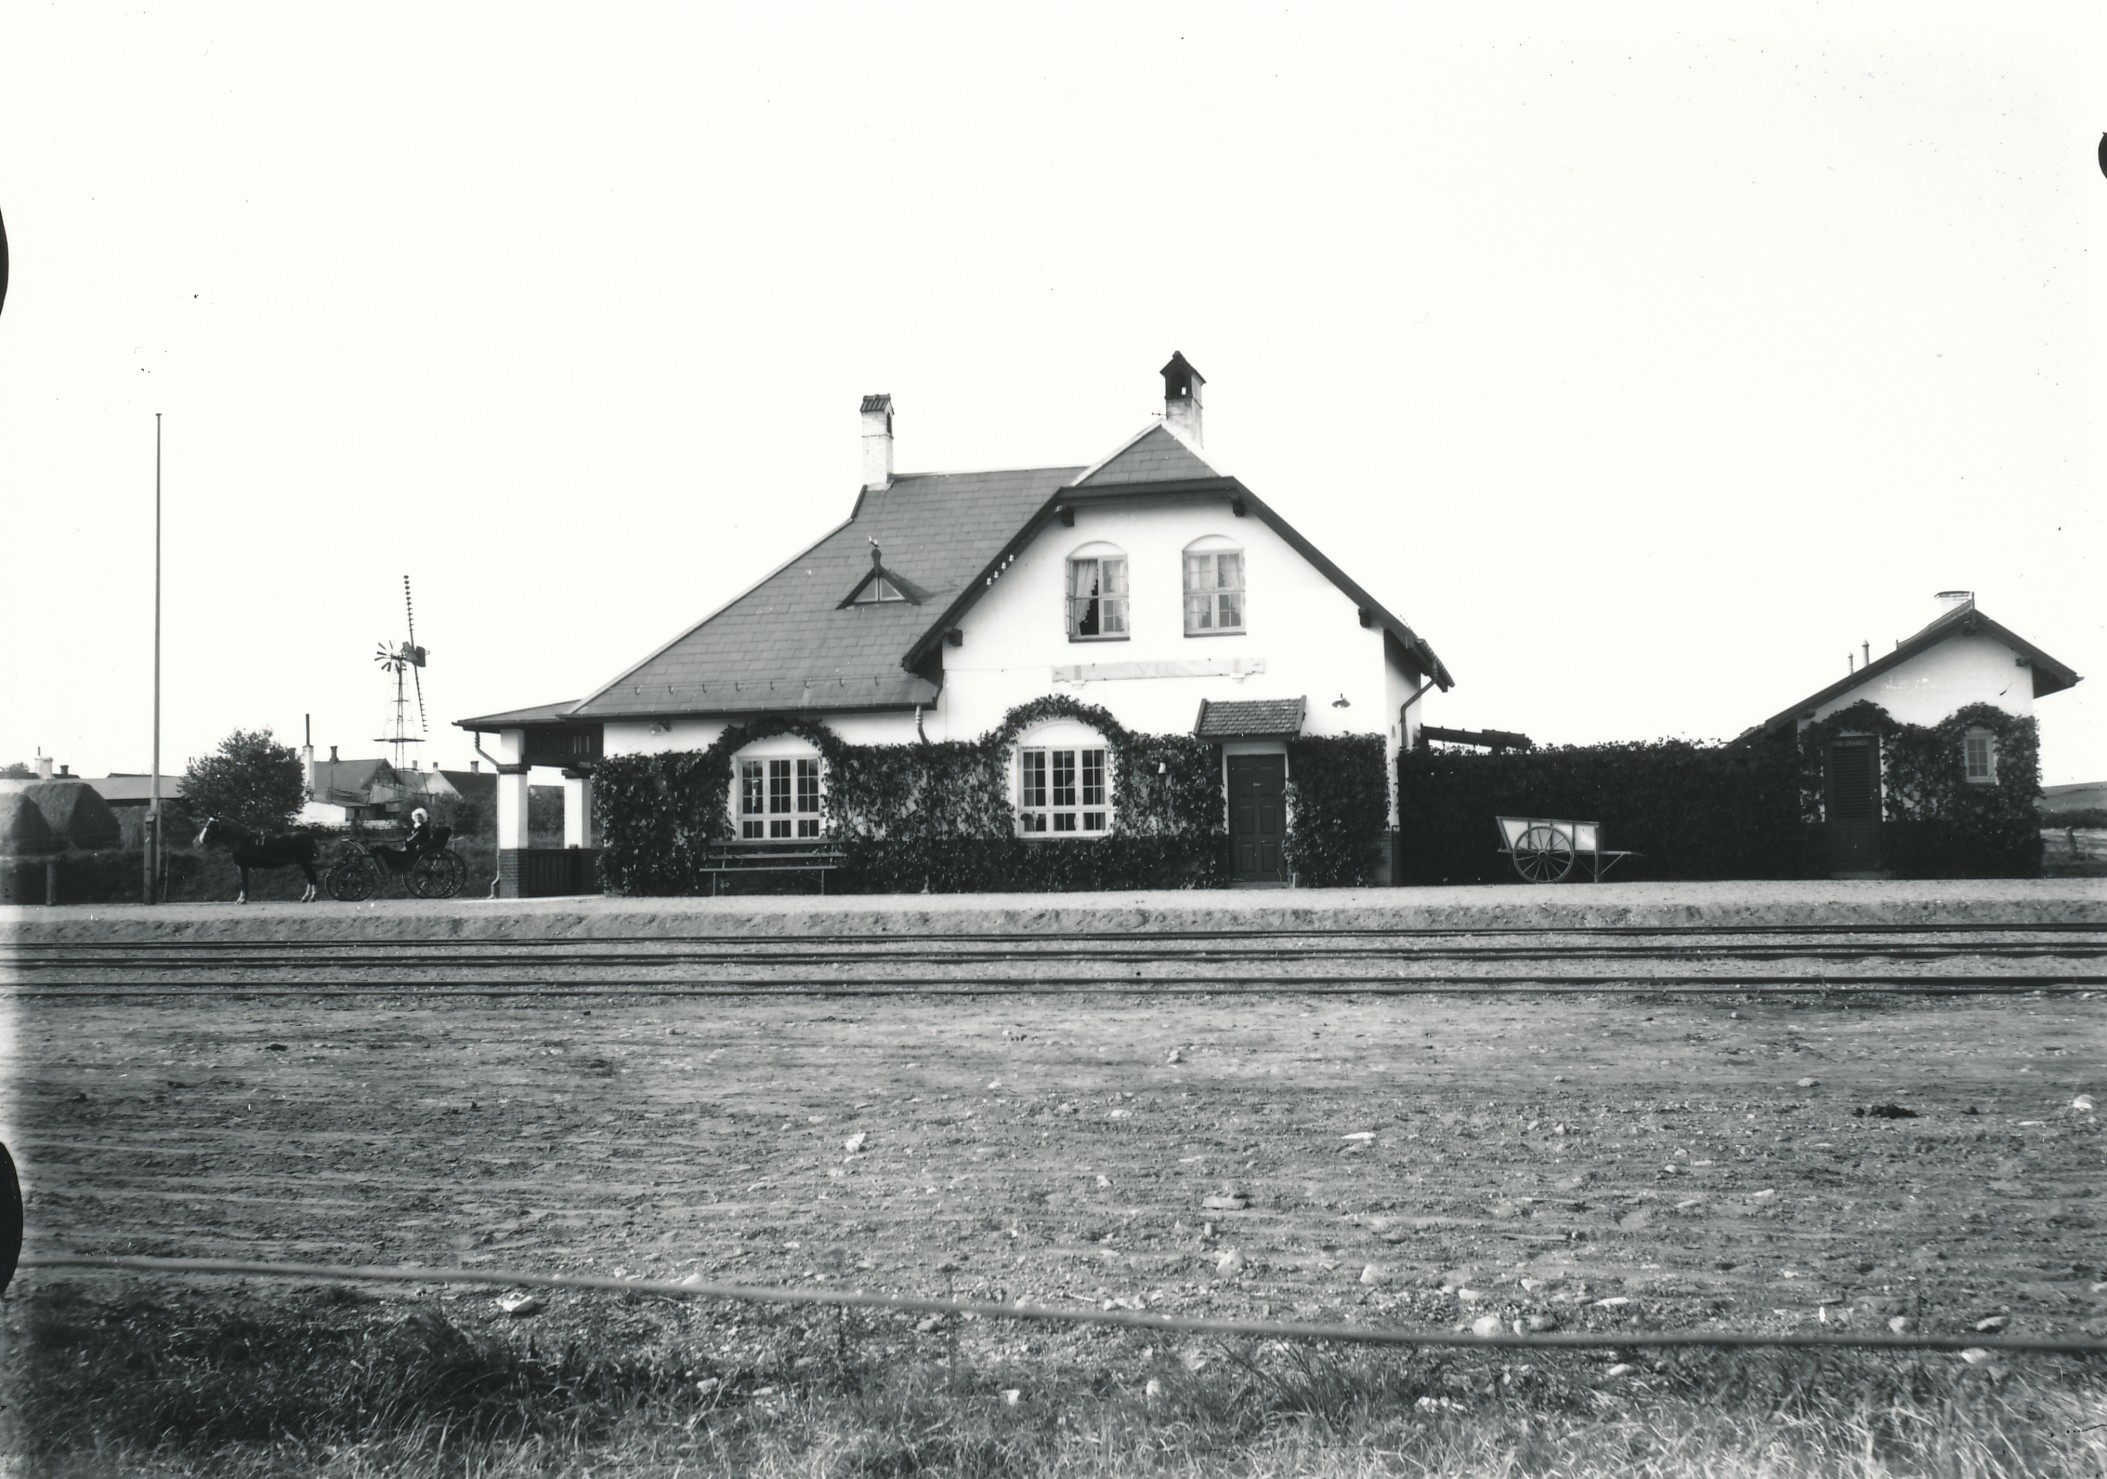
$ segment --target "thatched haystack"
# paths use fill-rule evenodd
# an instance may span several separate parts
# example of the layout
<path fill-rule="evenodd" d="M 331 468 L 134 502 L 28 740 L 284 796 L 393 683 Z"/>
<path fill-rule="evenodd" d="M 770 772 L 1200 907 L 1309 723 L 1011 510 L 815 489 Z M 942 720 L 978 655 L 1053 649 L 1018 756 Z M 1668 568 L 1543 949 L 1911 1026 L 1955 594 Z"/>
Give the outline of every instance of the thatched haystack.
<path fill-rule="evenodd" d="M 63 851 L 65 844 L 50 825 L 36 801 L 24 792 L 0 793 L 0 857 L 11 858 L 39 856 Z"/>
<path fill-rule="evenodd" d="M 20 788 L 20 794 L 34 802 L 51 829 L 65 845 L 82 851 L 119 846 L 122 828 L 114 812 L 94 788 L 83 781 L 54 779 L 30 783 Z"/>

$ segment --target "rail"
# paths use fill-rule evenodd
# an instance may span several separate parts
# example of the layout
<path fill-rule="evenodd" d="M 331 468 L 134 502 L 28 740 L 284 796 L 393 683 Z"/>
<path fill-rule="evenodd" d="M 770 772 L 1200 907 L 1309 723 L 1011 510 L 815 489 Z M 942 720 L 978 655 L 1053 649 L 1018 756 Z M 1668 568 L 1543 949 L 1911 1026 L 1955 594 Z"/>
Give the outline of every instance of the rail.
<path fill-rule="evenodd" d="M 122 1272 L 287 1278 L 329 1282 L 460 1283 L 779 1304 L 870 1308 L 981 1319 L 1115 1326 L 1180 1333 L 1403 1347 L 1467 1347 L 1545 1350 L 1697 1347 L 1969 1352 L 2087 1356 L 2107 1355 L 2107 1340 L 2017 1336 L 1904 1334 L 1770 1334 L 1714 1331 L 1473 1333 L 1178 1316 L 1140 1311 L 1074 1309 L 884 1294 L 853 1290 L 730 1285 L 480 1269 L 288 1264 L 250 1261 L 63 1254 L 22 1256 L 19 1268 L 87 1268 Z"/>

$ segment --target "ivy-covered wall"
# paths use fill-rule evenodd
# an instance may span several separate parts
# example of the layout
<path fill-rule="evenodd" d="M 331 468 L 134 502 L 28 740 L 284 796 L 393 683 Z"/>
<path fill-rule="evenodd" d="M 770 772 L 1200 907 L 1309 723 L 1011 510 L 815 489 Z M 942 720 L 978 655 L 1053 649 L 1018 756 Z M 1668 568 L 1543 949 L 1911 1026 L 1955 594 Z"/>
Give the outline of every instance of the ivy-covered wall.
<path fill-rule="evenodd" d="M 608 757 L 596 771 L 595 806 L 604 842 L 601 866 L 610 889 L 631 895 L 709 892 L 710 875 L 699 871 L 710 846 L 731 839 L 730 796 L 733 756 L 757 740 L 791 732 L 808 740 L 821 755 L 826 775 L 822 799 L 824 828 L 849 856 L 827 886 L 853 892 L 1040 891 L 1135 887 L 1209 887 L 1228 881 L 1219 756 L 1213 746 L 1187 736 L 1130 733 L 1105 709 L 1055 694 L 1012 709 L 998 727 L 975 741 L 869 746 L 850 746 L 824 725 L 803 719 L 769 718 L 731 727 L 706 751 Z M 1110 752 L 1112 828 L 1102 839 L 1027 839 L 1017 836 L 1011 793 L 1011 744 L 1029 727 L 1056 717 L 1076 720 L 1102 735 Z M 785 886 L 784 875 L 727 875 L 727 884 L 744 890 Z"/>
<path fill-rule="evenodd" d="M 1387 833 L 1388 801 L 1384 736 L 1371 735 L 1303 736 L 1287 742 L 1289 826 L 1286 851 L 1288 868 L 1302 886 L 1330 887 L 1363 885 L 1375 882 Z"/>
<path fill-rule="evenodd" d="M 2038 876 L 2042 850 L 2036 801 L 2040 794 L 2037 722 L 1986 704 L 1967 705 L 1933 726 L 1899 722 L 1878 704 L 1861 701 L 1801 730 L 1797 750 L 1798 812 L 1811 871 L 1821 872 L 1825 751 L 1838 734 L 1874 734 L 1880 737 L 1883 807 L 1881 846 L 1883 867 L 1904 878 Z M 1975 730 L 1987 731 L 1994 740 L 1996 782 L 1970 782 L 1965 775 L 1964 738 Z"/>

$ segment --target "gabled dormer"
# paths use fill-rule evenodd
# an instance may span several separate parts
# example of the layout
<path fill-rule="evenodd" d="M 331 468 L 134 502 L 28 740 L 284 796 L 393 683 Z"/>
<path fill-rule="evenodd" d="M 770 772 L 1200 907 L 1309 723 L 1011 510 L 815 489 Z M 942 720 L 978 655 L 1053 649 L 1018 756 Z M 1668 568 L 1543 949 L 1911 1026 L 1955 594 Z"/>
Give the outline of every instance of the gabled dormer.
<path fill-rule="evenodd" d="M 875 541 L 871 541 L 871 565 L 848 595 L 839 603 L 837 609 L 853 606 L 897 604 L 922 605 L 928 598 L 928 592 L 918 585 L 886 567 L 883 562 L 882 551 Z"/>

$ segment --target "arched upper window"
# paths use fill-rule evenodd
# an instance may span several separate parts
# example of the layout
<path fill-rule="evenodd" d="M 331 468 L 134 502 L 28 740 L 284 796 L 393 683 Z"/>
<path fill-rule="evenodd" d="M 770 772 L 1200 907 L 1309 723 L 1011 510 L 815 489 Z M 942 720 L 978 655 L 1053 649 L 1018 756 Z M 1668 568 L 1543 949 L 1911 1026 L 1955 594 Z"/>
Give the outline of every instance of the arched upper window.
<path fill-rule="evenodd" d="M 795 735 L 783 735 L 749 744 L 734 758 L 731 808 L 737 834 L 742 841 L 790 841 L 821 837 L 823 829 L 821 760 L 810 743 Z"/>
<path fill-rule="evenodd" d="M 1193 636 L 1243 632 L 1246 628 L 1244 555 L 1240 546 L 1223 536 L 1209 534 L 1187 545 L 1183 557 L 1185 635 Z"/>
<path fill-rule="evenodd" d="M 1066 624 L 1069 640 L 1125 640 L 1129 634 L 1129 608 L 1127 561 L 1124 551 L 1109 543 L 1095 541 L 1072 552 L 1067 561 Z"/>

